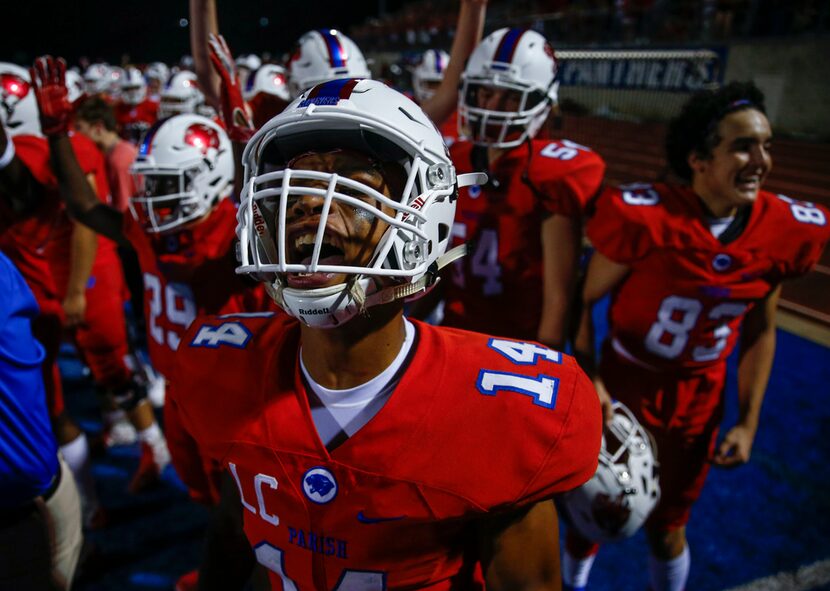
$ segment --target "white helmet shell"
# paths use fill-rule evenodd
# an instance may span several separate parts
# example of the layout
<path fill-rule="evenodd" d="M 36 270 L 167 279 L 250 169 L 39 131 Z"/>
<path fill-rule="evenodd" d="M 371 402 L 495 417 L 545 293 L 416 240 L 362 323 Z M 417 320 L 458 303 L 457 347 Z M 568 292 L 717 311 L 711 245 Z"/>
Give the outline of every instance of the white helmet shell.
<path fill-rule="evenodd" d="M 237 68 L 244 68 L 252 72 L 258 68 L 262 65 L 262 61 L 257 55 L 253 54 L 243 55 L 238 56 L 235 62 Z"/>
<path fill-rule="evenodd" d="M 125 103 L 132 105 L 138 105 L 146 98 L 147 90 L 147 86 L 145 78 L 138 69 L 134 67 L 127 68 L 123 77 L 120 82 L 121 98 Z"/>
<path fill-rule="evenodd" d="M 290 95 L 287 82 L 288 77 L 285 68 L 274 64 L 265 64 L 249 75 L 244 90 L 244 97 L 246 101 L 250 101 L 255 96 L 260 93 L 266 93 L 277 97 L 285 101 L 290 101 Z"/>
<path fill-rule="evenodd" d="M 112 98 L 119 98 L 121 94 L 122 84 L 126 74 L 125 69 L 120 67 L 114 66 L 116 67 L 110 67 L 108 73 L 108 78 L 109 82 L 106 91 Z"/>
<path fill-rule="evenodd" d="M 86 96 L 86 89 L 83 77 L 80 74 L 76 69 L 69 69 L 66 71 L 65 78 L 66 85 L 68 92 L 68 99 L 71 103 L 76 104 Z"/>
<path fill-rule="evenodd" d="M 131 212 L 148 233 L 164 234 L 176 231 L 209 213 L 216 204 L 230 194 L 233 186 L 234 162 L 231 144 L 225 131 L 210 119 L 195 114 L 182 114 L 157 122 L 145 135 L 131 169 L 139 189 L 130 202 Z"/>
<path fill-rule="evenodd" d="M 188 70 L 182 70 L 171 76 L 162 89 L 159 110 L 159 117 L 162 118 L 177 114 L 196 113 L 198 108 L 204 101 L 204 96 L 198 85 L 196 74 Z"/>
<path fill-rule="evenodd" d="M 502 28 L 487 36 L 476 48 L 470 57 L 462 77 L 462 88 L 459 98 L 459 132 L 462 137 L 480 145 L 504 148 L 514 147 L 535 136 L 548 116 L 552 105 L 557 102 L 557 65 L 552 47 L 543 36 L 532 30 Z M 479 103 L 479 91 L 482 87 L 512 94 L 517 97 L 518 107 L 514 110 L 500 110 L 482 107 Z"/>
<path fill-rule="evenodd" d="M 110 80 L 109 72 L 111 67 L 104 63 L 96 63 L 88 66 L 83 76 L 86 86 L 86 93 L 91 96 L 102 93 L 108 92 L 109 88 Z"/>
<path fill-rule="evenodd" d="M 238 215 L 241 263 L 236 272 L 249 273 L 262 280 L 275 300 L 286 312 L 313 327 L 330 328 L 344 324 L 364 308 L 398 299 L 421 295 L 432 286 L 433 276 L 448 245 L 455 211 L 458 187 L 480 181 L 480 175 L 458 179 L 439 131 L 414 102 L 380 82 L 370 80 L 342 79 L 317 85 L 293 101 L 284 111 L 265 124 L 249 142 L 244 151 L 245 183 Z M 289 196 L 309 194 L 353 207 L 361 215 L 377 217 L 389 225 L 367 263 L 361 265 L 347 261 L 331 262 L 321 255 L 327 232 L 328 205 L 324 207 L 314 240 L 313 254 L 303 261 L 291 260 L 291 236 L 287 236 L 285 214 Z M 363 183 L 330 173 L 290 169 L 290 160 L 300 154 L 348 149 L 368 155 L 375 162 L 399 162 L 407 178 L 401 194 L 388 197 Z M 349 276 L 345 283 L 314 289 L 287 288 L 285 273 L 335 273 Z M 326 185 L 327 189 L 307 187 L 309 181 Z"/>
<path fill-rule="evenodd" d="M 10 137 L 21 135 L 41 135 L 41 131 L 37 104 L 29 73 L 26 69 L 17 65 L 5 62 L 0 62 L 0 121 Z"/>
<path fill-rule="evenodd" d="M 413 87 L 416 98 L 421 104 L 432 98 L 435 92 L 433 84 L 442 82 L 450 56 L 446 51 L 441 50 L 429 49 L 423 54 L 419 63 L 413 70 Z"/>
<path fill-rule="evenodd" d="M 151 80 L 156 80 L 163 84 L 167 81 L 170 71 L 166 64 L 162 62 L 153 62 L 147 66 L 144 74 L 146 79 Z"/>
<path fill-rule="evenodd" d="M 628 408 L 616 401 L 613 405 L 614 415 L 612 422 L 604 430 L 598 468 L 595 474 L 587 483 L 563 495 L 559 500 L 559 505 L 567 522 L 586 539 L 599 543 L 603 543 L 630 537 L 643 525 L 660 498 L 658 475 L 657 451 L 650 437 Z"/>
<path fill-rule="evenodd" d="M 349 78 L 372 78 L 364 55 L 353 41 L 344 34 L 334 29 L 311 30 L 301 36 L 294 53 L 289 62 L 290 83 L 293 97 L 318 84 L 331 80 Z"/>

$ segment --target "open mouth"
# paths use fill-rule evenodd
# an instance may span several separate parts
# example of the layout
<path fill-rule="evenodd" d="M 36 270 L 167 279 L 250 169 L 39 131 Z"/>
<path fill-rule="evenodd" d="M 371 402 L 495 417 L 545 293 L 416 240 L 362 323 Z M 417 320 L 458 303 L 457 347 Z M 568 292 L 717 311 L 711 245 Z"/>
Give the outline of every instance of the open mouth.
<path fill-rule="evenodd" d="M 288 273 L 287 280 L 290 287 L 308 289 L 327 286 L 342 281 L 342 274 L 330 272 L 299 272 L 301 273 Z M 294 264 L 311 265 L 316 239 L 316 233 L 304 232 L 295 235 L 289 239 L 289 263 Z M 343 265 L 345 261 L 345 252 L 343 245 L 338 236 L 327 233 L 323 238 L 319 253 L 318 266 L 329 265 Z"/>
<path fill-rule="evenodd" d="M 735 184 L 738 190 L 742 192 L 756 192 L 760 189 L 763 178 L 761 174 L 752 174 L 750 175 L 741 175 L 736 178 L 736 182 Z"/>

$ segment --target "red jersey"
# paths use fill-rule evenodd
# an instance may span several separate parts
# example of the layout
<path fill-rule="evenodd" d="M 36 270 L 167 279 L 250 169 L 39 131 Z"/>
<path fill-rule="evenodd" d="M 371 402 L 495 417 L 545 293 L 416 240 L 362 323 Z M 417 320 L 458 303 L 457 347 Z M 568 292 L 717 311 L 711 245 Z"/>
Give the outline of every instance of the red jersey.
<path fill-rule="evenodd" d="M 119 135 L 126 140 L 136 145 L 140 143 L 141 139 L 146 132 L 158 119 L 158 112 L 159 102 L 149 98 L 136 105 L 128 104 L 120 100 L 114 107 L 114 111 Z"/>
<path fill-rule="evenodd" d="M 439 125 L 437 126 L 443 138 L 446 145 L 450 147 L 456 142 L 458 141 L 458 112 L 456 108 L 452 114 Z"/>
<path fill-rule="evenodd" d="M 617 352 L 633 361 L 658 369 L 694 369 L 724 361 L 733 349 L 743 317 L 755 302 L 763 298 L 783 279 L 804 274 L 816 263 L 830 234 L 827 212 L 821 207 L 764 191 L 760 191 L 743 232 L 732 242 L 723 245 L 710 231 L 700 199 L 687 187 L 638 184 L 606 190 L 597 201 L 595 214 L 588 223 L 587 232 L 596 249 L 611 260 L 631 267 L 631 273 L 615 290 L 610 311 L 611 336 Z"/>
<path fill-rule="evenodd" d="M 275 306 L 260 284 L 251 282 L 235 273 L 236 262 L 234 247 L 236 221 L 234 205 L 227 199 L 222 201 L 203 222 L 173 234 L 161 235 L 148 235 L 130 213 L 125 214 L 123 232 L 136 251 L 143 277 L 145 292 L 144 304 L 149 355 L 154 367 L 165 376 L 171 376 L 176 362 L 175 352 L 183 334 L 197 315 L 273 310 Z"/>
<path fill-rule="evenodd" d="M 57 273 L 62 284 L 68 274 L 70 246 L 73 224 L 65 211 L 58 190 L 58 183 L 51 166 L 48 141 L 44 137 L 23 135 L 12 138 L 17 156 L 40 185 L 42 193 L 41 202 L 33 214 L 15 223 L 3 232 L 0 244 L 3 249 L 20 268 L 39 300 L 44 288 L 51 292 L 55 291 L 50 278 Z M 98 196 L 104 201 L 109 197 L 109 192 L 102 155 L 93 142 L 80 134 L 71 134 L 70 140 L 82 171 L 95 177 Z M 100 237 L 95 265 L 106 265 L 115 260 L 115 246 L 113 242 Z"/>
<path fill-rule="evenodd" d="M 571 217 L 580 216 L 585 205 L 597 192 L 602 182 L 605 166 L 601 158 L 588 148 L 565 140 L 552 142 L 534 140 L 529 147 L 533 151 L 528 165 L 528 147 L 521 146 L 509 151 L 491 165 L 490 182 L 485 188 L 477 185 L 460 189 L 453 230 L 453 246 L 466 242 L 473 244 L 473 251 L 455 263 L 446 293 L 445 325 L 518 338 L 535 338 L 542 311 L 543 284 L 541 227 L 545 217 L 555 214 Z M 459 174 L 477 171 L 472 161 L 473 145 L 467 141 L 453 144 L 450 153 Z"/>
<path fill-rule="evenodd" d="M 259 562 L 268 568 L 273 589 L 449 590 L 473 588 L 469 576 L 476 559 L 468 554 L 474 524 L 492 513 L 538 502 L 582 484 L 595 473 L 600 443 L 601 419 L 598 399 L 591 383 L 571 358 L 533 343 L 520 343 L 416 322 L 416 342 L 400 381 L 386 404 L 364 427 L 332 451 L 323 446 L 312 419 L 299 364 L 300 325 L 292 318 L 229 317 L 195 321 L 179 349 L 177 383 L 171 393 L 185 427 L 210 456 L 220 460 L 237 482 L 243 507 L 245 531 Z"/>

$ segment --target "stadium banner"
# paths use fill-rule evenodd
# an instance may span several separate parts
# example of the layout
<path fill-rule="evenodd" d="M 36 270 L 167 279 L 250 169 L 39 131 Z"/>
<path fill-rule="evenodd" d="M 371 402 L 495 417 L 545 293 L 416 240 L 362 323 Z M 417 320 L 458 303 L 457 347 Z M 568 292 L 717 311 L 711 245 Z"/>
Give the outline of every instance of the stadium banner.
<path fill-rule="evenodd" d="M 629 90 L 648 90 L 686 93 L 722 83 L 726 67 L 727 47 L 681 50 L 563 50 L 555 52 L 560 67 L 557 79 L 562 87 L 584 87 Z"/>

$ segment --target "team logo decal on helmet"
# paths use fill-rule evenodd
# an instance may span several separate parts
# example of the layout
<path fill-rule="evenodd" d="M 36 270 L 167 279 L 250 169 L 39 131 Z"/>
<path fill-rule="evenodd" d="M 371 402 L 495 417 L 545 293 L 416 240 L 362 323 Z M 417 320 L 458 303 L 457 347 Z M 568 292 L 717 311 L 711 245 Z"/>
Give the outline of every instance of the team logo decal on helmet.
<path fill-rule="evenodd" d="M 323 467 L 314 467 L 305 473 L 302 480 L 302 486 L 304 493 L 309 500 L 317 504 L 326 504 L 332 501 L 336 497 L 338 490 L 338 486 L 334 475 L 327 469 Z"/>
<path fill-rule="evenodd" d="M 220 146 L 220 140 L 219 135 L 215 129 L 202 124 L 197 123 L 189 126 L 184 133 L 184 142 L 200 150 L 203 154 L 207 156 L 209 149 L 218 150 Z"/>
<path fill-rule="evenodd" d="M 28 71 L 22 67 L 9 63 L 0 62 L 0 121 L 8 130 L 9 136 L 26 135 L 40 135 L 41 133 L 36 101 L 32 90 Z"/>
<path fill-rule="evenodd" d="M 604 430 L 598 468 L 591 480 L 576 489 L 562 495 L 559 502 L 564 518 L 585 538 L 595 542 L 602 543 L 629 537 L 641 527 L 659 500 L 660 491 L 657 473 L 656 449 L 650 437 L 633 415 L 622 403 L 614 402 L 614 416 L 610 425 Z"/>
<path fill-rule="evenodd" d="M 397 300 L 417 298 L 433 286 L 438 269 L 459 253 L 445 253 L 450 241 L 458 187 L 486 181 L 486 175 L 457 175 L 439 132 L 420 108 L 408 98 L 378 81 L 354 79 L 329 81 L 307 91 L 259 130 L 247 145 L 244 153 L 245 181 L 238 215 L 241 263 L 237 272 L 248 273 L 265 282 L 267 290 L 285 311 L 308 325 L 324 328 L 337 327 L 368 307 Z M 347 150 L 366 159 L 367 166 L 393 166 L 400 174 L 400 186 L 390 187 L 391 197 L 363 182 L 333 173 L 291 168 L 292 159 L 303 154 Z M 332 203 L 352 209 L 358 217 L 378 220 L 385 229 L 367 260 L 347 262 L 343 249 L 336 249 L 339 238 L 327 222 Z M 299 195 L 320 196 L 327 204 L 313 230 L 303 230 L 303 248 L 299 250 L 287 226 L 287 204 Z M 289 287 L 287 277 L 291 274 L 333 274 L 346 276 L 345 282 L 318 288 Z"/>

